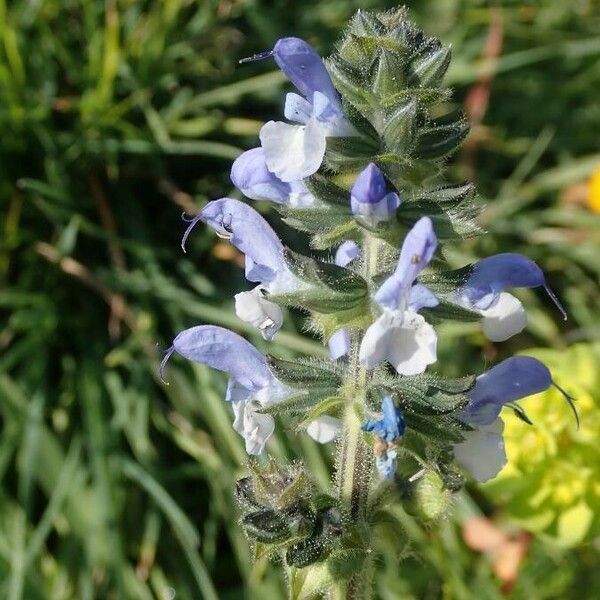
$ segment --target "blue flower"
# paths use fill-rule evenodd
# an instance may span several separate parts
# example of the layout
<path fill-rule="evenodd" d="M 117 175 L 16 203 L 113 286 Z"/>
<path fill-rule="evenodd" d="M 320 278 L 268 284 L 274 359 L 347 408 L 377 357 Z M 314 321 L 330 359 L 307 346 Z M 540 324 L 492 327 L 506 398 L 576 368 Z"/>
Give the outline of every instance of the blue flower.
<path fill-rule="evenodd" d="M 524 356 L 516 356 L 505 360 L 477 378 L 475 385 L 468 394 L 469 403 L 459 416 L 464 421 L 475 428 L 464 433 L 464 441 L 454 446 L 455 459 L 478 481 L 484 482 L 496 476 L 507 462 L 503 436 L 504 423 L 499 416 L 502 407 L 506 404 L 546 390 L 553 383 L 550 372 L 546 366 L 535 358 Z"/>
<path fill-rule="evenodd" d="M 287 94 L 284 112 L 286 118 L 301 125 L 293 125 L 282 122 L 270 121 L 263 126 L 260 132 L 260 140 L 265 153 L 266 164 L 269 171 L 283 182 L 297 182 L 315 173 L 321 165 L 326 149 L 326 138 L 353 135 L 354 130 L 343 114 L 340 97 L 334 86 L 321 58 L 309 44 L 299 38 L 289 37 L 278 40 L 271 52 L 260 54 L 257 58 L 273 56 L 277 64 L 295 86 L 301 95 L 293 93 Z"/>
<path fill-rule="evenodd" d="M 390 396 L 385 396 L 381 403 L 382 417 L 378 419 L 370 419 L 362 426 L 362 430 L 373 433 L 383 440 L 388 444 L 394 443 L 404 434 L 405 428 L 405 422 L 402 413 L 399 408 L 395 406 L 394 402 Z"/>
<path fill-rule="evenodd" d="M 315 205 L 315 199 L 305 186 L 302 181 L 285 182 L 281 180 L 267 168 L 264 150 L 259 147 L 244 152 L 234 161 L 231 171 L 231 179 L 234 185 L 246 196 L 251 199 L 269 201 L 294 207 L 305 208 Z"/>
<path fill-rule="evenodd" d="M 284 399 L 292 392 L 275 378 L 268 367 L 266 357 L 242 337 L 226 329 L 210 325 L 203 325 L 184 330 L 174 340 L 172 346 L 167 352 L 161 364 L 161 373 L 173 351 L 188 359 L 228 373 L 229 378 L 225 400 L 232 403 L 235 419 L 232 427 L 245 439 L 246 451 L 253 455 L 262 453 L 267 442 L 274 430 L 274 421 L 272 415 L 258 413 L 261 407 L 268 406 Z"/>
<path fill-rule="evenodd" d="M 372 225 L 376 225 L 380 222 L 389 220 L 395 213 L 400 203 L 400 197 L 394 192 L 387 193 L 385 179 L 381 171 L 374 163 L 370 163 L 358 176 L 351 191 L 351 209 L 354 214 L 362 217 Z"/>
<path fill-rule="evenodd" d="M 330 356 L 334 361 L 349 353 L 351 342 L 349 329 L 343 328 L 336 331 L 332 334 L 328 341 L 328 345 L 330 352 Z M 360 248 L 354 241 L 346 241 L 339 246 L 336 252 L 334 260 L 336 265 L 344 267 L 357 258 L 360 254 Z"/>
<path fill-rule="evenodd" d="M 524 308 L 519 300 L 504 290 L 514 288 L 524 288 L 543 287 L 566 319 L 566 314 L 559 301 L 547 283 L 543 272 L 536 263 L 523 255 L 512 253 L 502 253 L 478 261 L 473 267 L 467 282 L 453 294 L 451 300 L 460 305 L 480 313 L 483 317 L 482 324 L 485 335 L 492 341 L 504 341 L 523 330 L 527 323 L 527 317 Z"/>
<path fill-rule="evenodd" d="M 414 375 L 423 372 L 427 366 L 436 360 L 437 337 L 435 331 L 417 311 L 424 307 L 436 306 L 438 301 L 431 291 L 421 284 L 414 284 L 416 277 L 428 265 L 438 245 L 431 221 L 428 217 L 422 217 L 407 234 L 403 244 L 397 266 L 394 272 L 381 286 L 374 297 L 383 311 L 379 317 L 366 331 L 360 346 L 359 355 L 360 363 L 371 370 L 383 361 L 389 361 L 400 375 Z"/>

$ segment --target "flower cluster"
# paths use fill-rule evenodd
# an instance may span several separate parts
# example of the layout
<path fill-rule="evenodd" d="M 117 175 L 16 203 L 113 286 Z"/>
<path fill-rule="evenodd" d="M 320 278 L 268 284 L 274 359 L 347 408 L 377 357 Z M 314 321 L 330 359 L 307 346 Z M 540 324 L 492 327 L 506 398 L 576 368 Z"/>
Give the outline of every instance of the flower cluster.
<path fill-rule="evenodd" d="M 256 327 L 266 341 L 272 340 L 284 323 L 283 307 L 299 307 L 310 314 L 311 325 L 329 346 L 331 360 L 299 359 L 293 363 L 266 356 L 235 332 L 205 324 L 180 332 L 164 360 L 174 353 L 229 374 L 226 398 L 233 408 L 235 430 L 244 438 L 248 454 L 262 454 L 275 428 L 275 415 L 286 416 L 321 444 L 340 439 L 336 495 L 339 509 L 357 516 L 367 510 L 363 501 L 377 484 L 371 470 L 383 480 L 414 482 L 425 471 L 440 479 L 448 490 L 461 486 L 460 466 L 481 482 L 494 477 L 506 463 L 500 413 L 505 404 L 521 410 L 514 402 L 554 385 L 550 372 L 538 359 L 522 356 L 510 358 L 480 374 L 452 380 L 425 371 L 437 362 L 437 335 L 434 325 L 441 319 L 479 320 L 487 338 L 499 343 L 522 331 L 528 322 L 523 304 L 507 290 L 542 286 L 564 314 L 539 267 L 525 256 L 507 253 L 489 257 L 457 270 L 444 270 L 438 246 L 477 233 L 472 186 L 429 185 L 431 174 L 439 170 L 445 156 L 457 147 L 465 133 L 463 122 L 437 124 L 431 110 L 446 95 L 441 83 L 450 55 L 437 39 L 427 38 L 405 19 L 402 10 L 376 15 L 359 12 L 327 65 L 307 42 L 296 38 L 281 38 L 271 50 L 250 59 L 272 58 L 298 91 L 286 96 L 283 121 L 268 121 L 260 131 L 260 146 L 244 153 L 232 164 L 231 181 L 246 198 L 271 202 L 286 222 L 311 236 L 311 247 L 334 254 L 333 261 L 299 254 L 287 249 L 271 226 L 249 203 L 228 197 L 209 202 L 193 219 L 183 237 L 183 243 L 200 220 L 244 254 L 246 279 L 256 286 L 235 295 L 236 315 Z M 388 43 L 373 44 L 374 34 Z M 340 184 L 352 178 L 350 190 Z"/>

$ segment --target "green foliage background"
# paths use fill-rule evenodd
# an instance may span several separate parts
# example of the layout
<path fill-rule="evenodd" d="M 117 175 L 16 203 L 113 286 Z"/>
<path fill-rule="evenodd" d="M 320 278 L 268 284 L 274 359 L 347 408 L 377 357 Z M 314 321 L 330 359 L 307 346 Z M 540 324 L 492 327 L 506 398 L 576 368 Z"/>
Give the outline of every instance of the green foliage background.
<path fill-rule="evenodd" d="M 184 256 L 179 247 L 182 211 L 194 212 L 208 199 L 232 194 L 228 166 L 241 150 L 254 146 L 262 121 L 282 114 L 283 77 L 270 62 L 238 66 L 237 59 L 271 47 L 281 35 L 301 35 L 326 55 L 343 25 L 357 8 L 385 8 L 396 4 L 385 0 L 195 0 L 0 0 L 0 423 L 0 597 L 8 600 L 122 598 L 191 599 L 285 597 L 278 571 L 262 560 L 254 565 L 237 521 L 231 483 L 243 470 L 246 458 L 222 398 L 224 379 L 217 374 L 173 360 L 165 388 L 156 375 L 161 351 L 181 328 L 207 321 L 230 327 L 263 344 L 233 313 L 232 293 L 246 287 L 235 256 L 199 227 Z M 600 8 L 595 0 L 484 3 L 476 0 L 424 0 L 407 2 L 413 17 L 427 32 L 453 44 L 454 59 L 448 78 L 459 104 L 491 84 L 489 107 L 474 126 L 464 151 L 450 161 L 451 179 L 474 178 L 488 207 L 482 220 L 490 235 L 466 244 L 448 260 L 457 267 L 478 256 L 504 251 L 523 252 L 540 263 L 569 309 L 571 320 L 564 325 L 543 294 L 523 292 L 532 319 L 526 333 L 499 348 L 485 342 L 474 326 L 444 327 L 438 368 L 452 374 L 480 371 L 485 362 L 533 345 L 561 349 L 571 342 L 599 337 L 600 216 L 571 198 L 600 163 Z M 407 553 L 383 561 L 377 587 L 380 598 L 501 598 L 488 558 L 469 551 L 462 542 L 459 525 L 466 515 L 503 511 L 493 496 L 474 489 L 459 496 L 454 517 L 424 530 L 405 514 Z M 594 598 L 600 590 L 597 545 L 589 542 L 567 552 L 535 537 L 511 598 Z M 275 439 L 270 452 L 283 461 L 304 454 L 319 485 L 327 485 L 329 452 L 292 433 Z M 284 358 L 324 349 L 301 333 L 300 320 L 288 318 L 274 353 Z M 497 61 L 484 58 L 487 37 L 502 28 L 503 44 Z M 292 247 L 303 239 L 286 228 L 282 234 Z"/>

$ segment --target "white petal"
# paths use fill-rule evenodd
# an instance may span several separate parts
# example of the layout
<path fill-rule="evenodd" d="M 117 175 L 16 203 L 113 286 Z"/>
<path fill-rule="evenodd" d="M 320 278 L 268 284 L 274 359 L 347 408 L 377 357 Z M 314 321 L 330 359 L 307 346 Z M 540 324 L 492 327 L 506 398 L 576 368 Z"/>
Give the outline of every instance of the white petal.
<path fill-rule="evenodd" d="M 284 113 L 285 118 L 293 122 L 305 124 L 310 119 L 313 109 L 311 103 L 301 96 L 294 93 L 288 93 L 285 100 Z"/>
<path fill-rule="evenodd" d="M 360 362 L 367 368 L 373 368 L 385 360 L 389 361 L 400 375 L 414 375 L 424 372 L 427 366 L 436 362 L 437 336 L 432 326 L 428 324 L 422 316 L 409 310 L 405 311 L 393 311 L 385 310 L 381 316 L 368 328 L 362 340 L 359 355 Z"/>
<path fill-rule="evenodd" d="M 373 323 L 372 323 L 364 334 L 359 351 L 359 362 L 368 369 L 374 368 L 386 359 L 388 346 L 391 343 L 390 338 L 392 337 L 394 324 L 394 314 L 390 311 L 386 311 Z"/>
<path fill-rule="evenodd" d="M 283 324 L 283 311 L 278 305 L 266 299 L 262 286 L 258 286 L 252 290 L 235 294 L 235 308 L 237 316 L 242 320 L 253 325 L 259 329 L 264 339 L 271 340 Z"/>
<path fill-rule="evenodd" d="M 309 436 L 318 442 L 324 444 L 333 441 L 340 433 L 342 429 L 342 422 L 340 419 L 327 415 L 323 415 L 310 423 L 306 430 Z"/>
<path fill-rule="evenodd" d="M 457 462 L 467 470 L 476 481 L 484 482 L 496 476 L 507 462 L 503 436 L 502 435 L 504 424 L 501 418 L 497 418 L 492 424 L 479 427 L 473 431 L 466 432 L 464 441 L 454 446 L 454 452 Z"/>
<path fill-rule="evenodd" d="M 268 169 L 283 181 L 290 182 L 303 179 L 315 173 L 320 166 L 324 156 L 326 147 L 325 131 L 316 120 L 312 119 L 305 125 L 291 125 L 286 123 L 270 121 L 261 128 L 260 135 L 261 144 L 265 152 L 266 162 Z"/>
<path fill-rule="evenodd" d="M 337 330 L 333 333 L 327 342 L 332 360 L 336 360 L 348 354 L 350 350 L 351 341 L 350 330 L 345 328 Z"/>
<path fill-rule="evenodd" d="M 268 440 L 274 432 L 275 425 L 273 417 L 270 415 L 257 413 L 256 409 L 258 405 L 254 402 L 242 401 L 232 403 L 235 417 L 233 425 L 234 430 L 240 434 L 245 440 L 245 444 L 246 452 L 251 455 L 257 455 L 262 453 Z"/>
<path fill-rule="evenodd" d="M 509 293 L 504 292 L 499 295 L 497 300 L 493 303 L 491 307 L 480 311 L 483 317 L 482 324 L 483 330 L 487 338 L 492 341 L 499 342 L 505 341 L 514 335 L 521 332 L 527 324 L 527 316 L 524 308 L 521 302 Z"/>

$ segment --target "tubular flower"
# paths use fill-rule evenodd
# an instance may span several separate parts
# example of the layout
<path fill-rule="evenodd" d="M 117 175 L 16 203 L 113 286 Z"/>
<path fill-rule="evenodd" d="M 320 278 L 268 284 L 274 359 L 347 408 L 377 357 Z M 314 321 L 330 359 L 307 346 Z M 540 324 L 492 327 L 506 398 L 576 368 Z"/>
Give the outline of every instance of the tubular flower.
<path fill-rule="evenodd" d="M 464 422 L 474 427 L 473 431 L 466 432 L 464 441 L 454 447 L 456 460 L 469 471 L 476 480 L 482 482 L 495 477 L 506 463 L 506 454 L 502 435 L 504 424 L 499 415 L 504 405 L 548 389 L 552 384 L 552 377 L 547 367 L 535 358 L 524 356 L 516 356 L 505 360 L 477 378 L 474 386 L 469 393 L 469 403 L 460 416 Z"/>
<path fill-rule="evenodd" d="M 382 285 L 374 296 L 375 300 L 383 310 L 379 318 L 367 329 L 360 346 L 360 363 L 370 370 L 384 361 L 389 361 L 400 375 L 414 375 L 423 372 L 428 365 L 434 363 L 436 358 L 437 337 L 435 331 L 418 312 L 421 308 L 436 306 L 438 301 L 431 291 L 421 284 L 414 284 L 415 279 L 431 260 L 437 246 L 437 241 L 431 221 L 428 217 L 422 217 L 409 232 L 404 241 L 397 266 L 394 272 Z"/>
<path fill-rule="evenodd" d="M 566 314 L 558 299 L 546 282 L 543 271 L 531 260 L 523 255 L 512 253 L 503 253 L 479 260 L 473 267 L 469 278 L 466 283 L 453 294 L 451 300 L 457 304 L 480 313 L 483 318 L 483 330 L 488 339 L 498 342 L 503 341 L 522 331 L 527 323 L 527 317 L 521 301 L 505 291 L 512 288 L 524 288 L 543 287 L 566 319 Z"/>
<path fill-rule="evenodd" d="M 255 455 L 261 453 L 274 430 L 274 420 L 272 416 L 258 412 L 262 408 L 283 400 L 291 392 L 274 377 L 268 367 L 265 356 L 242 337 L 226 329 L 210 325 L 203 325 L 184 330 L 174 340 L 172 346 L 163 359 L 163 368 L 171 354 L 175 352 L 188 359 L 228 373 L 229 377 L 225 401 L 231 402 L 235 417 L 233 427 L 245 440 L 247 453 Z"/>
<path fill-rule="evenodd" d="M 283 313 L 280 307 L 268 299 L 270 294 L 287 293 L 300 289 L 303 285 L 288 269 L 283 257 L 283 245 L 277 235 L 264 218 L 249 205 L 234 199 L 225 198 L 208 203 L 191 223 L 184 235 L 182 244 L 184 244 L 191 230 L 199 220 L 206 222 L 219 236 L 226 239 L 245 255 L 245 272 L 247 280 L 260 283 L 254 289 L 236 295 L 236 313 L 239 318 L 257 327 L 265 339 L 272 339 L 283 323 Z"/>
<path fill-rule="evenodd" d="M 387 221 L 394 215 L 400 204 L 400 197 L 396 192 L 386 192 L 386 182 L 382 172 L 374 163 L 370 163 L 359 175 L 351 191 L 351 209 L 353 214 L 361 217 L 373 227 L 383 221 Z"/>
<path fill-rule="evenodd" d="M 272 51 L 258 56 L 257 58 L 273 56 L 277 64 L 301 94 L 291 93 L 287 94 L 284 113 L 287 119 L 300 124 L 294 125 L 282 122 L 270 121 L 263 126 L 260 132 L 261 144 L 264 150 L 268 170 L 283 182 L 293 182 L 301 180 L 313 174 L 319 169 L 325 153 L 327 137 L 347 136 L 353 134 L 353 129 L 343 114 L 340 97 L 334 86 L 321 58 L 309 44 L 299 38 L 289 37 L 278 40 Z"/>

